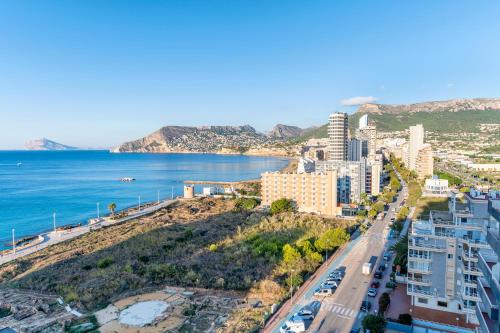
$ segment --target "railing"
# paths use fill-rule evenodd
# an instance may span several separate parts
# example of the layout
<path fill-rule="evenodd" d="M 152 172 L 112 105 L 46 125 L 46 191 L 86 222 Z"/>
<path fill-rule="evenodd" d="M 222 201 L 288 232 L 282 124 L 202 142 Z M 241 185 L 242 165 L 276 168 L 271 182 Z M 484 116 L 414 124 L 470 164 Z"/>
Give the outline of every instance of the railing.
<path fill-rule="evenodd" d="M 477 292 L 467 292 L 463 291 L 462 294 L 462 298 L 464 299 L 476 301 L 476 302 L 481 301 L 481 299 L 478 294 Z"/>
<path fill-rule="evenodd" d="M 412 254 L 408 254 L 408 257 L 413 259 L 428 260 L 432 260 L 432 256 L 430 255 L 420 255 Z"/>
<path fill-rule="evenodd" d="M 483 276 L 483 274 L 481 270 L 478 267 L 466 265 L 465 264 L 463 261 L 461 262 L 463 273 L 465 274 L 469 274 L 474 275 Z"/>
<path fill-rule="evenodd" d="M 465 260 L 470 261 L 478 262 L 479 259 L 477 253 L 476 253 L 473 252 L 469 254 L 469 252 L 462 248 L 462 256 Z"/>
<path fill-rule="evenodd" d="M 487 231 L 486 240 L 490 245 L 495 252 L 496 254 L 500 256 L 500 243 L 499 230 L 494 228 L 488 228 Z"/>
<path fill-rule="evenodd" d="M 407 282 L 410 283 L 418 285 L 429 286 L 431 286 L 432 282 L 429 280 L 421 278 L 414 277 L 408 276 L 407 278 Z"/>
<path fill-rule="evenodd" d="M 464 237 L 460 239 L 460 240 L 464 242 L 470 246 L 477 247 L 489 247 L 489 244 L 485 241 L 476 239 L 472 239 L 468 237 L 464 236 Z"/>
<path fill-rule="evenodd" d="M 477 280 L 465 279 L 464 277 L 463 282 L 464 280 L 464 285 L 471 287 L 477 287 Z"/>
<path fill-rule="evenodd" d="M 411 293 L 426 296 L 435 296 L 435 292 L 426 290 L 410 288 L 408 288 L 407 291 L 409 293 Z"/>
<path fill-rule="evenodd" d="M 437 244 L 435 242 L 423 241 L 416 241 L 414 242 L 410 239 L 408 246 L 410 247 L 427 248 L 438 250 L 446 250 L 446 246 Z"/>

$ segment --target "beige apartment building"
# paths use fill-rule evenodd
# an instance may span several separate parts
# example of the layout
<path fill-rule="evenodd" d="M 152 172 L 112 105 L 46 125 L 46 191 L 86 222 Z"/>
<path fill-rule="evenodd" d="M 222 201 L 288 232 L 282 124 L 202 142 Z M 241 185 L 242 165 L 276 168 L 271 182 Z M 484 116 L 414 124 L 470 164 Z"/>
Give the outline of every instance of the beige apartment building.
<path fill-rule="evenodd" d="M 296 204 L 299 211 L 316 213 L 318 214 L 332 216 L 336 215 L 337 209 L 337 175 L 336 171 L 326 171 L 328 172 L 298 173 L 290 173 L 268 172 L 262 174 L 262 204 L 269 207 L 273 201 L 284 198 L 293 200 Z"/>
<path fill-rule="evenodd" d="M 430 144 L 423 144 L 419 150 L 417 156 L 415 166 L 415 170 L 418 176 L 418 177 L 422 179 L 433 175 L 433 153 L 432 148 Z"/>

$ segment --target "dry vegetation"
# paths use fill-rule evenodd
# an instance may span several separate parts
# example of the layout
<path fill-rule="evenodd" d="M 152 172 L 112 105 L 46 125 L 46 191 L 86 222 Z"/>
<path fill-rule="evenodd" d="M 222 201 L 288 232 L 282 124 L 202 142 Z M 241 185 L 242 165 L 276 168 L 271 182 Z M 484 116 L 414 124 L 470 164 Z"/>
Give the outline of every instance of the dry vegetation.
<path fill-rule="evenodd" d="M 289 268 L 283 259 L 283 247 L 289 243 L 299 254 L 296 263 L 306 276 L 322 262 L 314 243 L 325 231 L 337 227 L 348 227 L 345 222 L 306 214 L 286 213 L 271 216 L 262 212 L 250 212 L 234 208 L 235 200 L 209 199 L 196 199 L 183 202 L 144 218 L 88 233 L 76 239 L 53 246 L 9 264 L 0 267 L 0 279 L 4 288 L 8 286 L 61 295 L 65 300 L 83 311 L 93 311 L 121 298 L 151 290 L 157 290 L 166 285 L 215 289 L 238 290 L 247 292 L 247 298 L 259 299 L 264 306 L 235 311 L 228 322 L 227 331 L 238 332 L 253 330 L 262 324 L 265 312 L 269 310 L 269 305 L 283 299 L 286 294 L 287 272 Z M 294 280 L 294 284 L 300 283 L 302 278 Z"/>

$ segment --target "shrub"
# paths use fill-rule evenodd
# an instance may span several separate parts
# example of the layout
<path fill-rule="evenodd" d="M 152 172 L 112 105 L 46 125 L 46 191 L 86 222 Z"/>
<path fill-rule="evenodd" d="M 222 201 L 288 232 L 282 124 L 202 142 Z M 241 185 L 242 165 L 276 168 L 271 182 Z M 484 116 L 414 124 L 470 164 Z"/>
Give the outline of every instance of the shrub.
<path fill-rule="evenodd" d="M 369 314 L 363 318 L 362 324 L 364 331 L 369 330 L 373 333 L 383 333 L 385 330 L 386 323 L 385 319 L 381 316 L 377 315 L 373 315 Z"/>
<path fill-rule="evenodd" d="M 219 247 L 215 244 L 211 244 L 209 247 L 209 250 L 212 252 L 216 252 L 218 248 Z"/>
<path fill-rule="evenodd" d="M 340 246 L 349 241 L 350 237 L 346 230 L 342 228 L 333 228 L 335 229 L 330 229 L 325 232 L 316 240 L 315 245 L 316 249 L 320 251 L 330 251 Z"/>
<path fill-rule="evenodd" d="M 166 278 L 170 278 L 174 277 L 176 273 L 176 269 L 174 265 L 168 264 L 157 264 L 150 267 L 149 268 L 149 272 L 151 280 L 155 283 L 158 284 L 163 283 Z"/>
<path fill-rule="evenodd" d="M 271 209 L 270 210 L 271 214 L 276 214 L 284 212 L 290 212 L 294 211 L 294 205 L 292 201 L 293 200 L 285 199 L 287 198 L 283 198 L 273 202 L 271 205 Z"/>
<path fill-rule="evenodd" d="M 410 314 L 406 313 L 402 314 L 400 314 L 398 318 L 398 322 L 405 325 L 411 325 L 412 323 L 412 316 Z"/>
<path fill-rule="evenodd" d="M 285 244 L 282 249 L 283 253 L 283 262 L 285 265 L 294 266 L 298 264 L 301 259 L 301 255 L 299 251 L 289 244 Z"/>
<path fill-rule="evenodd" d="M 252 198 L 240 198 L 236 200 L 236 202 L 235 207 L 242 210 L 251 210 L 255 208 L 259 203 L 256 199 Z"/>
<path fill-rule="evenodd" d="M 108 268 L 107 267 L 114 263 L 113 259 L 110 257 L 105 257 L 107 258 L 103 258 L 99 260 L 98 259 L 97 266 L 100 269 Z"/>

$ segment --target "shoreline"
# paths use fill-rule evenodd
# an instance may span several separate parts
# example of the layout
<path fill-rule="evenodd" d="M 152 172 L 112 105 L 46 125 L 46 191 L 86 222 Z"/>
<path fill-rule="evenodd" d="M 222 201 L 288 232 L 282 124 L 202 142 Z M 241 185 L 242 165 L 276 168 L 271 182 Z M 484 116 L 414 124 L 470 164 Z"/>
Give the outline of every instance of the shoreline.
<path fill-rule="evenodd" d="M 38 242 L 39 238 L 54 232 L 52 229 L 45 229 L 33 234 L 21 235 L 16 242 L 26 239 L 33 238 L 32 242 L 25 243 L 22 245 L 16 245 L 16 250 L 21 250 L 28 247 L 37 245 L 33 243 Z M 67 233 L 83 227 L 84 228 L 90 227 L 90 220 L 97 218 L 95 217 L 90 217 L 82 220 L 57 226 L 56 232 L 62 233 L 66 232 Z M 295 157 L 261 156 L 264 157 L 279 158 L 288 160 L 288 163 L 276 172 L 286 172 L 287 169 L 294 168 L 297 161 Z M 136 213 L 138 208 L 136 204 L 116 211 L 114 215 L 119 216 L 124 213 L 128 213 L 121 218 L 125 218 Z M 223 183 L 231 183 L 237 185 L 242 185 L 250 183 L 260 183 L 261 179 L 259 174 L 259 178 L 255 179 L 244 179 Z M 4 256 L 12 252 L 12 244 L 5 243 L 0 245 L 0 255 Z M 141 206 L 141 210 L 158 205 L 157 200 L 145 202 Z M 100 216 L 100 218 L 110 221 L 111 213 L 107 213 Z M 178 199 L 178 195 L 177 197 L 161 200 L 160 203 Z M 219 155 L 226 155 L 228 156 L 243 155 L 245 154 L 216 154 Z M 190 180 L 184 180 L 183 184 L 191 182 L 197 182 Z M 182 153 L 175 152 L 170 154 L 180 154 Z M 102 151 L 106 151 L 111 152 L 107 150 L 99 150 Z M 163 154 L 169 154 L 171 153 L 160 153 Z M 215 154 L 213 153 L 205 153 L 208 154 Z M 221 181 L 213 181 L 216 182 L 223 182 Z"/>

